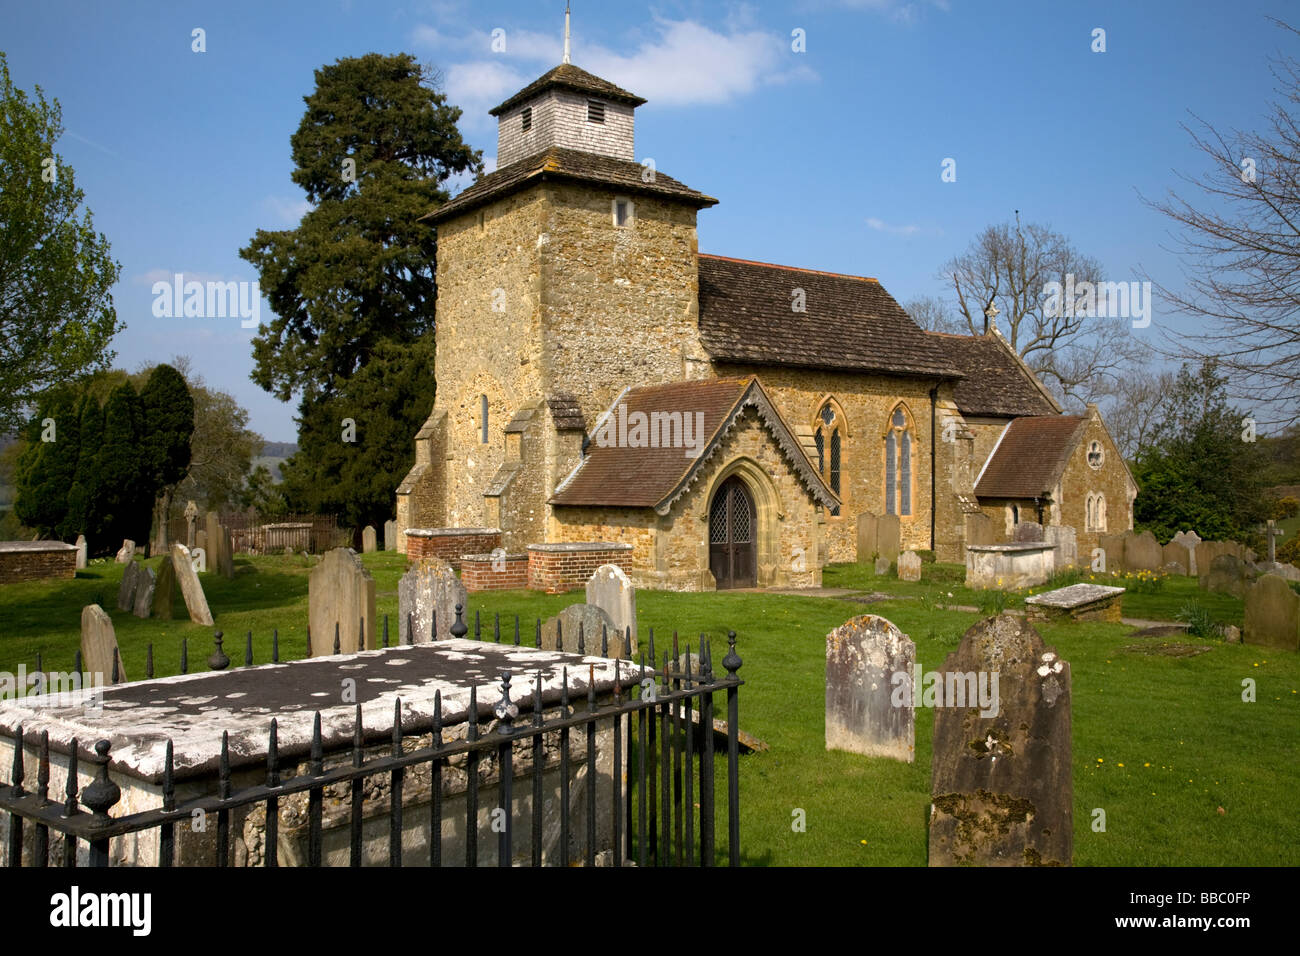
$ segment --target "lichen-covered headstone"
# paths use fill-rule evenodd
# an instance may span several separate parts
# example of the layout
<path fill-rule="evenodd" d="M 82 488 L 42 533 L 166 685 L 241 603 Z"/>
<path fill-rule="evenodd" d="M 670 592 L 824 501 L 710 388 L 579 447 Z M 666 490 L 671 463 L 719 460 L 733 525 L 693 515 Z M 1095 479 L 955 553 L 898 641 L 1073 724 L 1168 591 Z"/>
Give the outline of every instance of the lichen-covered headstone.
<path fill-rule="evenodd" d="M 898 559 L 898 575 L 900 580 L 915 582 L 921 580 L 921 558 L 913 551 L 909 550 L 900 555 Z"/>
<path fill-rule="evenodd" d="M 162 620 L 171 620 L 173 616 L 173 601 L 177 583 L 176 574 L 171 553 L 163 557 L 158 570 L 155 583 L 152 610 L 153 617 Z"/>
<path fill-rule="evenodd" d="M 1184 576 L 1190 574 L 1191 558 L 1187 548 L 1178 542 L 1172 540 L 1162 548 L 1162 566 L 1167 567 L 1171 565 L 1177 566 L 1177 573 Z"/>
<path fill-rule="evenodd" d="M 560 650 L 572 653 L 579 652 L 580 625 L 582 641 L 582 653 L 591 656 L 601 656 L 602 626 L 607 639 L 607 657 L 632 660 L 631 652 L 624 646 L 624 636 L 618 633 L 611 618 L 599 607 L 584 603 L 567 606 L 560 614 L 546 620 L 542 625 L 542 648 L 546 650 Z"/>
<path fill-rule="evenodd" d="M 1295 593 L 1284 579 L 1277 575 L 1265 574 L 1245 592 L 1245 619 L 1243 633 L 1244 643 L 1294 651 L 1300 650 L 1300 596 Z"/>
<path fill-rule="evenodd" d="M 467 592 L 449 563 L 436 559 L 424 559 L 410 568 L 399 581 L 398 590 L 399 603 L 398 634 L 400 643 L 408 643 L 408 632 L 414 635 L 413 643 L 423 643 L 431 641 L 435 616 L 437 627 L 437 641 L 452 638 L 451 630 L 455 622 L 455 607 L 468 608 Z"/>
<path fill-rule="evenodd" d="M 135 548 L 135 542 L 130 539 L 124 539 L 121 549 L 117 553 L 115 559 L 116 563 L 122 564 L 126 564 L 134 560 Z"/>
<path fill-rule="evenodd" d="M 124 611 L 129 611 L 133 609 L 136 589 L 139 579 L 140 565 L 132 560 L 126 563 L 120 584 L 117 600 L 117 609 Z"/>
<path fill-rule="evenodd" d="M 1129 571 L 1156 571 L 1164 564 L 1163 549 L 1151 531 L 1145 531 L 1139 534 L 1131 533 L 1125 536 L 1124 549 L 1124 559 L 1125 569 Z"/>
<path fill-rule="evenodd" d="M 1247 587 L 1255 576 L 1242 560 L 1230 553 L 1223 553 L 1215 557 L 1209 566 L 1207 590 L 1229 594 L 1238 598 L 1244 598 Z"/>
<path fill-rule="evenodd" d="M 77 549 L 76 562 L 75 568 L 79 570 L 87 568 L 87 543 L 84 535 L 79 534 L 75 545 Z"/>
<path fill-rule="evenodd" d="M 825 708 L 825 748 L 912 762 L 915 754 L 913 691 L 913 667 L 916 657 L 914 643 L 887 619 L 874 615 L 862 615 L 829 632 L 826 647 Z"/>
<path fill-rule="evenodd" d="M 1014 527 L 1012 541 L 1017 542 L 1040 542 L 1045 540 L 1043 526 L 1037 522 L 1031 521 L 1020 521 Z"/>
<path fill-rule="evenodd" d="M 145 619 L 150 617 L 155 593 L 156 581 L 155 572 L 150 568 L 141 565 L 138 574 L 132 611 L 134 616 Z"/>
<path fill-rule="evenodd" d="M 629 629 L 631 637 L 629 657 L 634 659 L 638 648 L 636 621 L 636 591 L 626 573 L 616 565 L 605 564 L 597 568 L 586 584 L 586 603 L 600 608 L 606 612 L 620 635 L 626 636 Z"/>
<path fill-rule="evenodd" d="M 373 525 L 368 525 L 363 528 L 362 535 L 362 545 L 363 553 L 373 553 L 377 551 L 377 532 Z"/>
<path fill-rule="evenodd" d="M 397 550 L 397 525 L 395 520 L 390 519 L 384 522 L 383 530 L 384 534 L 384 542 L 383 546 L 385 551 L 393 551 Z"/>
<path fill-rule="evenodd" d="M 348 654 L 379 647 L 376 631 L 376 600 L 375 581 L 353 550 L 346 548 L 337 548 L 327 552 L 309 575 L 309 620 L 311 631 L 309 655 L 313 657 L 333 654 L 336 625 L 341 653 Z"/>
<path fill-rule="evenodd" d="M 172 545 L 171 563 L 192 623 L 211 626 L 214 622 L 212 615 L 196 571 L 190 551 L 187 547 L 177 542 Z"/>
<path fill-rule="evenodd" d="M 84 606 L 81 617 L 81 640 L 82 662 L 85 673 L 102 675 L 102 683 L 106 685 L 112 683 L 114 651 L 118 649 L 115 633 L 110 617 L 98 604 Z M 126 681 L 126 672 L 119 655 L 117 674 L 120 683 Z"/>
<path fill-rule="evenodd" d="M 1072 861 L 1071 666 L 1045 645 L 1036 630 L 1023 619 L 1005 614 L 980 622 L 967 631 L 956 651 L 949 655 L 939 673 L 945 687 L 962 683 L 968 687 L 983 674 L 991 687 L 993 673 L 998 675 L 994 715 L 984 716 L 979 705 L 937 707 L 934 721 L 929 865 L 1069 865 Z"/>

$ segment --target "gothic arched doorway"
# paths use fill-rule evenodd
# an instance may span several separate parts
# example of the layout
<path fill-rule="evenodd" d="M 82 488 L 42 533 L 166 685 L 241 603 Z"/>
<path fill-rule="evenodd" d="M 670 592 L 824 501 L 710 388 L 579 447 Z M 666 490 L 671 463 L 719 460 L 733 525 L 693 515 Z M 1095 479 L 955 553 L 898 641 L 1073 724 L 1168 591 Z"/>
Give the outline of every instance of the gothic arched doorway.
<path fill-rule="evenodd" d="M 718 589 L 753 587 L 757 585 L 757 552 L 756 513 L 752 496 L 743 481 L 738 476 L 731 476 L 716 491 L 710 506 L 709 535 L 709 562 Z"/>

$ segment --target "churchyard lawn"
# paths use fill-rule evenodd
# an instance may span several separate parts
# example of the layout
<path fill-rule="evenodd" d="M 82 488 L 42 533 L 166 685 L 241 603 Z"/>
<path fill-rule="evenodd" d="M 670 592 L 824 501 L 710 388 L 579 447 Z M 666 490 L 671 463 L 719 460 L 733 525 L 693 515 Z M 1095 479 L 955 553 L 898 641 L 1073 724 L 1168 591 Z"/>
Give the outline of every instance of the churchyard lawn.
<path fill-rule="evenodd" d="M 1040 626 L 1040 633 L 1072 664 L 1075 861 L 1077 865 L 1300 865 L 1300 821 L 1294 813 L 1296 729 L 1300 722 L 1300 655 L 1198 638 L 1138 638 L 1127 625 L 1070 623 Z M 961 589 L 959 567 L 927 564 L 919 584 L 861 574 L 856 566 L 828 567 L 824 584 L 883 591 L 892 599 L 865 605 L 846 600 L 763 593 L 676 594 L 641 590 L 637 596 L 641 643 L 653 626 L 659 655 L 676 626 L 695 649 L 701 630 L 712 637 L 719 671 L 727 629 L 735 628 L 742 659 L 741 729 L 768 743 L 770 750 L 741 757 L 743 861 L 759 865 L 924 865 L 933 709 L 917 708 L 915 764 L 824 750 L 824 651 L 826 633 L 856 614 L 880 613 L 913 638 L 921 668 L 935 670 L 979 614 L 934 608 L 929 599 L 942 589 L 944 603 L 977 604 L 978 594 Z M 179 601 L 173 621 L 141 620 L 115 608 L 122 566 L 101 560 L 70 581 L 37 582 L 0 587 L 0 669 L 12 672 L 42 652 L 46 668 L 71 669 L 82 605 L 98 601 L 112 617 L 128 674 L 144 675 L 146 643 L 153 641 L 156 674 L 178 673 L 180 639 L 188 636 L 190 671 L 206 669 L 213 628 L 190 624 Z M 232 663 L 243 664 L 245 632 L 253 630 L 255 664 L 270 661 L 272 627 L 279 629 L 282 661 L 306 655 L 308 558 L 238 556 L 234 580 L 206 573 L 201 578 Z M 501 613 L 503 638 L 511 639 L 515 612 L 529 641 L 534 621 L 582 599 L 581 593 L 550 596 L 525 591 L 470 595 L 471 609 L 480 611 L 484 638 L 491 640 L 493 613 Z M 1125 616 L 1168 619 L 1186 600 L 1198 599 L 1220 619 L 1240 625 L 1241 601 L 1197 591 L 1194 579 L 1171 579 L 1157 595 L 1125 595 Z M 389 614 L 392 640 L 397 641 L 397 583 L 406 566 L 404 555 L 380 552 L 362 557 L 376 580 L 379 618 Z M 717 772 L 720 813 L 725 817 L 725 754 Z M 726 861 L 726 825 L 718 819 L 718 862 Z M 1256 683 L 1256 703 L 1242 702 L 1244 678 Z M 1095 810 L 1105 811 L 1105 832 L 1094 830 Z"/>

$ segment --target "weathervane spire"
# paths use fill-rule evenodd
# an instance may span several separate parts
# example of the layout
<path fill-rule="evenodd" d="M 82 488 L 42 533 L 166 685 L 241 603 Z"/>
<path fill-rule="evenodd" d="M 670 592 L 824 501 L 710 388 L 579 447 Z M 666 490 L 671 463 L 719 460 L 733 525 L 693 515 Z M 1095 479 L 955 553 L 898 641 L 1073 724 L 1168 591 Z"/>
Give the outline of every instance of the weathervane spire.
<path fill-rule="evenodd" d="M 566 0 L 563 64 L 570 64 L 570 13 L 568 0 Z"/>

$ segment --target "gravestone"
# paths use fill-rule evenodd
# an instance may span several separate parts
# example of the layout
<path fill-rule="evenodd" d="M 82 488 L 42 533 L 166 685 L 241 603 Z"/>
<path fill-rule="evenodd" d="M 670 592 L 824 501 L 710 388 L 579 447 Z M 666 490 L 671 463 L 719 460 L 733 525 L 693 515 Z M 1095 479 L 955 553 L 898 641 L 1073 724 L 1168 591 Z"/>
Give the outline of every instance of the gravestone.
<path fill-rule="evenodd" d="M 1274 519 L 1268 519 L 1266 523 L 1265 534 L 1267 545 L 1267 561 L 1270 565 L 1276 563 L 1276 539 L 1284 534 L 1283 530 L 1278 528 Z"/>
<path fill-rule="evenodd" d="M 1023 619 L 1005 614 L 980 622 L 967 631 L 956 651 L 948 655 L 939 674 L 945 686 L 963 681 L 967 687 L 981 674 L 998 675 L 995 716 L 982 717 L 979 706 L 953 707 L 950 696 L 936 709 L 932 745 L 932 802 L 929 826 L 929 865 L 1070 865 L 1072 861 L 1071 666 L 1045 645 L 1037 631 Z"/>
<path fill-rule="evenodd" d="M 129 611 L 133 609 L 136 589 L 139 579 L 141 565 L 133 560 L 126 564 L 120 584 L 117 600 L 117 609 L 124 611 Z"/>
<path fill-rule="evenodd" d="M 1289 581 L 1300 582 L 1300 568 L 1288 563 L 1275 562 L 1273 563 L 1264 563 L 1257 566 L 1262 573 L 1274 574 L 1283 578 Z"/>
<path fill-rule="evenodd" d="M 916 582 L 921 580 L 921 558 L 913 551 L 909 550 L 900 555 L 898 559 L 898 576 L 900 580 Z"/>
<path fill-rule="evenodd" d="M 336 624 L 341 653 L 348 654 L 377 648 L 375 581 L 353 550 L 346 548 L 336 548 L 326 553 L 320 562 L 311 570 L 309 578 L 309 616 L 310 636 L 309 657 L 325 656 L 333 653 Z"/>
<path fill-rule="evenodd" d="M 117 553 L 115 559 L 116 563 L 125 564 L 133 561 L 135 552 L 135 542 L 130 539 L 124 539 L 122 547 Z"/>
<path fill-rule="evenodd" d="M 229 533 L 220 523 L 218 513 L 209 511 L 206 518 L 207 564 L 210 569 L 229 579 L 233 578 L 233 554 Z"/>
<path fill-rule="evenodd" d="M 205 529 L 196 530 L 195 540 L 196 542 L 194 547 L 189 550 L 194 551 L 204 551 L 205 557 L 208 552 L 207 539 L 207 534 Z"/>
<path fill-rule="evenodd" d="M 872 565 L 879 551 L 878 538 L 878 517 L 868 512 L 864 512 L 858 516 L 857 533 L 857 563 Z"/>
<path fill-rule="evenodd" d="M 77 551 L 75 568 L 79 570 L 87 568 L 87 543 L 84 535 L 78 535 L 76 542 Z"/>
<path fill-rule="evenodd" d="M 863 615 L 847 622 L 828 633 L 826 648 L 825 701 L 825 745 L 827 750 L 840 750 L 871 756 L 887 757 L 911 763 L 915 756 L 913 673 L 916 656 L 914 643 L 887 619 L 873 615 Z M 900 673 L 905 679 L 894 679 Z"/>
<path fill-rule="evenodd" d="M 451 629 L 455 622 L 455 609 L 458 604 L 464 609 L 468 607 L 467 591 L 449 564 L 441 560 L 425 558 L 410 568 L 399 581 L 398 590 L 399 602 L 398 641 L 404 644 L 411 640 L 407 632 L 414 633 L 414 643 L 426 643 L 433 639 L 431 631 L 436 617 L 438 641 L 452 638 Z"/>
<path fill-rule="evenodd" d="M 213 618 L 200 582 L 189 549 L 178 542 L 172 545 L 171 564 L 191 621 L 197 624 L 210 626 L 214 623 Z"/>
<path fill-rule="evenodd" d="M 396 521 L 391 519 L 384 522 L 384 551 L 390 551 L 397 550 L 397 526 Z"/>
<path fill-rule="evenodd" d="M 1045 540 L 1043 526 L 1037 522 L 1031 521 L 1020 521 L 1014 527 L 1012 541 L 1017 542 L 1039 542 Z"/>
<path fill-rule="evenodd" d="M 1177 573 L 1185 576 L 1191 573 L 1191 566 L 1192 560 L 1188 550 L 1184 545 L 1172 540 L 1163 547 L 1162 566 L 1177 565 Z"/>
<path fill-rule="evenodd" d="M 630 657 L 634 659 L 638 649 L 636 618 L 636 591 L 626 573 L 619 566 L 606 564 L 598 567 L 586 583 L 586 603 L 601 608 L 610 618 L 619 634 L 626 636 L 630 628 Z"/>
<path fill-rule="evenodd" d="M 1245 591 L 1245 619 L 1243 633 L 1243 643 L 1294 651 L 1300 650 L 1300 598 L 1282 577 L 1267 573 Z"/>
<path fill-rule="evenodd" d="M 1181 545 L 1188 550 L 1188 574 L 1192 576 L 1198 576 L 1196 553 L 1196 547 L 1202 541 L 1195 531 L 1178 532 L 1173 537 L 1170 542 Z"/>
<path fill-rule="evenodd" d="M 978 546 L 995 544 L 993 522 L 989 516 L 982 513 L 966 513 L 965 518 L 965 544 Z"/>
<path fill-rule="evenodd" d="M 568 606 L 559 614 L 544 621 L 542 625 L 542 649 L 578 653 L 581 624 L 582 647 L 584 655 L 597 657 L 601 656 L 602 626 L 608 642 L 608 657 L 632 660 L 631 651 L 624 646 L 624 636 L 616 632 L 613 621 L 605 611 L 593 605 L 583 603 Z"/>
<path fill-rule="evenodd" d="M 1223 553 L 1214 558 L 1210 566 L 1206 587 L 1211 591 L 1230 594 L 1238 598 L 1244 598 L 1247 587 L 1255 576 L 1242 560 L 1230 553 Z"/>
<path fill-rule="evenodd" d="M 878 576 L 883 576 L 888 574 L 890 570 L 890 560 L 884 557 L 876 558 L 874 569 L 874 573 Z"/>
<path fill-rule="evenodd" d="M 1163 549 L 1151 531 L 1145 531 L 1139 534 L 1130 533 L 1125 536 L 1124 549 L 1124 563 L 1126 571 L 1156 571 L 1164 564 Z"/>
<path fill-rule="evenodd" d="M 82 664 L 85 673 L 102 675 L 102 683 L 106 685 L 113 683 L 113 653 L 118 647 L 112 622 L 108 614 L 97 604 L 84 606 L 81 618 L 81 640 Z M 124 666 L 121 662 L 119 652 L 118 673 L 119 683 L 127 680 Z"/>
<path fill-rule="evenodd" d="M 173 616 L 173 602 L 176 585 L 176 574 L 171 553 L 162 558 L 155 582 L 152 612 L 153 617 L 162 620 L 171 620 Z"/>
<path fill-rule="evenodd" d="M 900 523 L 898 515 L 886 515 L 879 516 L 877 524 L 877 544 L 881 557 L 886 559 L 891 563 L 896 563 L 900 553 Z"/>
<path fill-rule="evenodd" d="M 1105 563 L 1101 570 L 1107 573 L 1111 573 L 1126 570 L 1124 552 L 1125 534 L 1116 534 L 1114 535 L 1103 535 L 1099 537 L 1098 547 L 1102 550 Z"/>
<path fill-rule="evenodd" d="M 1071 526 L 1049 525 L 1044 528 L 1044 540 L 1054 546 L 1054 566 L 1058 569 L 1076 566 L 1078 562 L 1076 529 Z"/>
<path fill-rule="evenodd" d="M 373 553 L 377 551 L 377 536 L 376 529 L 371 525 L 367 525 L 362 532 L 362 545 L 363 553 Z"/>
<path fill-rule="evenodd" d="M 150 617 L 156 589 L 156 579 L 155 572 L 150 568 L 141 565 L 138 574 L 132 611 L 135 617 L 146 619 Z"/>
<path fill-rule="evenodd" d="M 189 500 L 184 510 L 184 516 L 186 520 L 187 528 L 187 537 L 186 546 L 192 550 L 197 546 L 196 539 L 196 525 L 199 512 L 194 500 Z"/>

